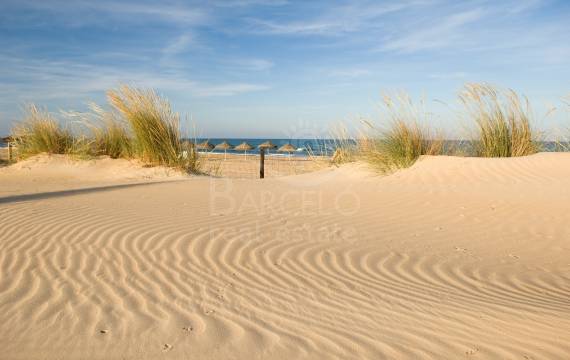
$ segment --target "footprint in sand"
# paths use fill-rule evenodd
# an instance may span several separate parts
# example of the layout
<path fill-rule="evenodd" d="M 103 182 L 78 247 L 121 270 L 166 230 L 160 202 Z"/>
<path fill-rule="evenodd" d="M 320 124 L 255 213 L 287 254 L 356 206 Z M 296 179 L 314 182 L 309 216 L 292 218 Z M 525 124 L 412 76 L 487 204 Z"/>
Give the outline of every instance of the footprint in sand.
<path fill-rule="evenodd" d="M 458 251 L 463 252 L 467 252 L 467 249 L 466 248 L 456 247 L 455 246 L 455 250 Z"/>
<path fill-rule="evenodd" d="M 181 328 L 185 331 L 189 332 L 193 331 L 193 327 L 191 326 L 188 326 Z"/>
<path fill-rule="evenodd" d="M 509 254 L 509 257 L 516 259 L 519 259 L 520 257 L 516 255 L 512 254 Z"/>
<path fill-rule="evenodd" d="M 478 348 L 475 348 L 471 349 L 465 352 L 466 355 L 469 356 L 475 355 L 479 350 Z"/>
<path fill-rule="evenodd" d="M 164 352 L 168 352 L 168 351 L 172 350 L 173 346 L 167 343 L 163 345 L 162 351 Z"/>

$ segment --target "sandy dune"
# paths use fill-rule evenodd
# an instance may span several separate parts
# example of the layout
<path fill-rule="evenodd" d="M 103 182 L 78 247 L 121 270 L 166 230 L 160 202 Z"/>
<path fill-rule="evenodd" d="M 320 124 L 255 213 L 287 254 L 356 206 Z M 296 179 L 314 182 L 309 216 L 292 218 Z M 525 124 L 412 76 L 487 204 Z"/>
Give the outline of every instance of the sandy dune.
<path fill-rule="evenodd" d="M 106 157 L 88 160 L 75 159 L 64 155 L 51 155 L 43 154 L 16 163 L 7 167 L 0 167 L 0 197 L 23 194 L 55 192 L 81 188 L 100 187 L 187 179 L 189 177 L 174 170 L 162 167 L 145 167 L 135 160 L 113 159 Z"/>
<path fill-rule="evenodd" d="M 18 184 L 11 169 L 0 174 L 0 359 L 383 359 L 465 359 L 568 359 L 570 349 L 570 154 L 542 154 L 512 159 L 424 158 L 411 168 L 386 177 L 377 177 L 358 164 L 301 175 L 261 180 L 194 177 L 172 182 L 112 187 L 126 179 L 108 178 L 105 188 L 74 192 L 61 191 L 70 181 L 55 175 L 44 186 L 41 179 Z M 74 186 L 93 188 L 92 180 L 73 179 Z"/>

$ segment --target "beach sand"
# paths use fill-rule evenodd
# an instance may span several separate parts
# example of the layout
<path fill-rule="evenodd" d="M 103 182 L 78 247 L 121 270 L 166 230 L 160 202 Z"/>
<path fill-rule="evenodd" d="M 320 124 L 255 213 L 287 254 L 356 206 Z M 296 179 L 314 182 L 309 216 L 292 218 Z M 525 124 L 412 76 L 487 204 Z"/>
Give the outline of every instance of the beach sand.
<path fill-rule="evenodd" d="M 0 359 L 509 359 L 568 359 L 570 347 L 570 154 L 543 153 L 523 158 L 493 159 L 442 157 L 424 157 L 410 168 L 382 178 L 359 163 L 297 175 L 264 179 L 232 179 L 174 174 L 159 168 L 143 168 L 133 163 L 110 159 L 82 164 L 44 157 L 0 169 Z"/>

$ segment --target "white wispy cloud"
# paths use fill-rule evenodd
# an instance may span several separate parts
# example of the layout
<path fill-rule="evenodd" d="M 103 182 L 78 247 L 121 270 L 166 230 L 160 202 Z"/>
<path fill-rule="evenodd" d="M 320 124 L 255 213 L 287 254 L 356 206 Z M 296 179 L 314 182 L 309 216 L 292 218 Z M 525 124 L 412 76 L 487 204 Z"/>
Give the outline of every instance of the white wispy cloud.
<path fill-rule="evenodd" d="M 363 68 L 341 68 L 337 69 L 327 70 L 326 73 L 331 77 L 345 78 L 352 79 L 368 75 L 369 75 L 373 72 L 371 70 Z"/>
<path fill-rule="evenodd" d="M 181 53 L 187 50 L 190 46 L 198 44 L 197 43 L 194 35 L 190 33 L 185 33 L 175 38 L 168 43 L 162 50 L 163 55 L 168 56 L 176 55 Z"/>
<path fill-rule="evenodd" d="M 22 103 L 32 101 L 40 102 L 74 98 L 86 99 L 95 94 L 100 95 L 109 89 L 115 87 L 121 83 L 131 84 L 137 86 L 153 88 L 163 91 L 184 92 L 197 97 L 232 96 L 252 92 L 268 90 L 270 87 L 264 84 L 238 82 L 200 81 L 192 79 L 184 72 L 171 71 L 166 73 L 150 69 L 129 69 L 119 68 L 66 61 L 49 61 L 37 59 L 28 59 L 0 56 L 0 60 L 4 65 L 0 70 L 0 103 L 13 102 Z"/>
<path fill-rule="evenodd" d="M 483 18 L 485 11 L 481 9 L 473 9 L 452 14 L 429 23 L 417 28 L 402 35 L 398 35 L 384 42 L 380 49 L 387 51 L 414 52 L 422 50 L 446 47 L 465 39 L 465 35 L 462 30 L 466 25 L 474 23 Z"/>
<path fill-rule="evenodd" d="M 425 5 L 426 1 L 402 1 L 390 4 L 374 2 L 359 2 L 357 1 L 346 4 L 338 5 L 325 5 L 327 10 L 317 17 L 300 20 L 279 22 L 254 18 L 249 20 L 254 31 L 263 34 L 298 35 L 335 35 L 354 32 L 372 26 L 376 26 L 375 22 L 380 18 L 389 14 L 411 8 Z"/>
<path fill-rule="evenodd" d="M 92 1 L 86 0 L 67 1 L 63 0 L 46 0 L 42 1 L 28 0 L 6 0 L 6 5 L 17 6 L 32 11 L 40 12 L 39 16 L 48 13 L 61 25 L 80 26 L 98 24 L 106 24 L 111 21 L 120 24 L 143 23 L 143 24 L 163 22 L 187 26 L 208 24 L 212 19 L 210 10 L 206 7 L 198 4 L 188 5 L 184 3 L 174 2 L 113 1 L 105 0 Z M 25 16 L 33 18 L 35 13 L 26 13 Z"/>
<path fill-rule="evenodd" d="M 271 61 L 266 59 L 256 58 L 241 58 L 235 57 L 228 59 L 221 61 L 222 65 L 241 71 L 265 71 L 270 69 L 274 67 L 275 63 Z"/>

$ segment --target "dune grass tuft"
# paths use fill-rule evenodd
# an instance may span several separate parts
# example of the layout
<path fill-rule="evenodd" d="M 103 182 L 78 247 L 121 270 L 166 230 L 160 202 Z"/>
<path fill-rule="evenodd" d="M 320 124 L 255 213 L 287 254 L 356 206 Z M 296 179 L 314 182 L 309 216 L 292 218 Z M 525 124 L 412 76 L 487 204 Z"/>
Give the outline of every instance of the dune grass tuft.
<path fill-rule="evenodd" d="M 521 97 L 513 90 L 501 91 L 488 84 L 467 84 L 464 90 L 460 95 L 460 99 L 466 107 L 468 114 L 476 123 L 476 128 L 473 143 L 476 156 L 487 157 L 512 157 L 529 155 L 535 153 L 540 149 L 536 140 L 537 135 L 531 125 L 531 111 L 528 99 Z"/>
<path fill-rule="evenodd" d="M 49 114 L 47 110 L 41 109 L 32 104 L 26 107 L 24 119 L 12 129 L 12 135 L 15 141 L 18 151 L 18 156 L 23 158 L 42 153 L 55 154 L 63 154 L 72 152 L 74 148 L 74 139 L 71 132 L 61 127 L 56 119 Z"/>
<path fill-rule="evenodd" d="M 440 155 L 445 153 L 444 138 L 437 132 L 432 131 L 428 126 L 428 113 L 420 106 L 416 106 L 407 94 L 402 94 L 395 97 L 384 96 L 382 105 L 385 110 L 387 123 L 383 126 L 378 126 L 368 121 L 364 121 L 365 128 L 359 142 L 359 152 L 362 158 L 379 170 L 384 173 L 411 166 L 421 155 Z"/>
<path fill-rule="evenodd" d="M 108 91 L 107 95 L 109 102 L 124 118 L 129 125 L 133 138 L 132 148 L 135 156 L 150 164 L 182 168 L 191 172 L 197 171 L 198 164 L 197 153 L 191 144 L 183 143 L 179 126 L 180 122 L 178 114 L 172 111 L 169 103 L 151 90 L 136 89 L 125 85 L 117 89 Z"/>
<path fill-rule="evenodd" d="M 129 158 L 133 157 L 133 143 L 128 130 L 127 125 L 120 115 L 112 111 L 107 111 L 95 104 L 90 104 L 91 111 L 97 122 L 89 121 L 87 124 L 91 131 L 93 140 L 92 151 L 95 155 L 106 155 L 112 158 Z"/>
<path fill-rule="evenodd" d="M 334 146 L 335 150 L 331 159 L 331 163 L 334 165 L 339 165 L 357 160 L 358 154 L 358 145 L 356 141 L 351 137 L 347 128 L 341 124 L 340 124 L 332 128 L 329 136 L 332 141 L 332 146 Z"/>

